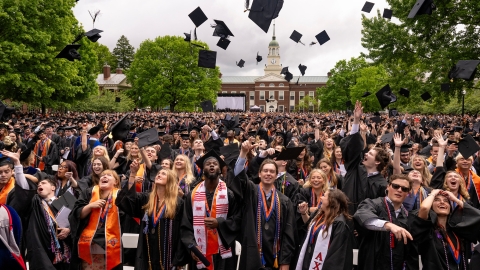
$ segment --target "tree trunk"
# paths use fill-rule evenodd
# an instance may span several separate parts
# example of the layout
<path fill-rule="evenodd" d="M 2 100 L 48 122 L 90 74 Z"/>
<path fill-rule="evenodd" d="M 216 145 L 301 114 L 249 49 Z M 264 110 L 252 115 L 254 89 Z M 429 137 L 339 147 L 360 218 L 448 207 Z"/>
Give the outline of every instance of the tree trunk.
<path fill-rule="evenodd" d="M 170 104 L 170 111 L 173 112 L 174 112 L 174 109 L 176 104 L 173 102 L 171 103 Z"/>
<path fill-rule="evenodd" d="M 42 103 L 41 106 L 42 114 L 45 115 L 46 113 L 46 108 L 45 104 Z"/>

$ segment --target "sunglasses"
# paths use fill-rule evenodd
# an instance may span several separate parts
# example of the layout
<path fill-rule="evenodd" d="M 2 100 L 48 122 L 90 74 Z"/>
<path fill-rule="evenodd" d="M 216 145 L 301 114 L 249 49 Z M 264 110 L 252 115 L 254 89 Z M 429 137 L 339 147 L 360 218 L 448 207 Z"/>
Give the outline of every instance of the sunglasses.
<path fill-rule="evenodd" d="M 402 191 L 405 192 L 409 192 L 410 190 L 410 188 L 408 187 L 403 186 L 396 184 L 392 183 L 391 186 L 394 190 L 398 190 L 400 187 Z"/>

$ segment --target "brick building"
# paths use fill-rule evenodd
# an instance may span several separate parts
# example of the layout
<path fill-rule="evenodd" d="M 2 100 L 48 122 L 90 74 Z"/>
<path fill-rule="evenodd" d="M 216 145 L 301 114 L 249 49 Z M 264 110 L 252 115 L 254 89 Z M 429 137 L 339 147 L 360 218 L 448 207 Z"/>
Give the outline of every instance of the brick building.
<path fill-rule="evenodd" d="M 316 88 L 325 86 L 329 76 L 294 76 L 290 82 L 286 81 L 280 73 L 282 69 L 279 44 L 275 36 L 275 25 L 274 27 L 272 41 L 268 44 L 269 52 L 264 70 L 264 76 L 221 76 L 222 86 L 221 93 L 242 93 L 246 95 L 246 109 L 255 105 L 260 107 L 264 111 L 268 111 L 289 112 L 294 110 L 305 96 L 316 97 Z M 314 111 L 313 106 L 309 106 L 309 111 Z"/>

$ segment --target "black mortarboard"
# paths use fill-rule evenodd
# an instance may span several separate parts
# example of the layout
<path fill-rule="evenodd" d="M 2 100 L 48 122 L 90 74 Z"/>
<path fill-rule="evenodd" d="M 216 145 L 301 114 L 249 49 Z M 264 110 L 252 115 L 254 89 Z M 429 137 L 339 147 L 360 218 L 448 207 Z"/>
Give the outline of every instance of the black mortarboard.
<path fill-rule="evenodd" d="M 191 42 L 191 33 L 184 33 L 185 36 L 184 41 Z"/>
<path fill-rule="evenodd" d="M 216 57 L 217 53 L 216 51 L 200 50 L 199 53 L 198 65 L 199 67 L 210 68 L 214 69 L 216 66 Z"/>
<path fill-rule="evenodd" d="M 202 8 L 198 7 L 188 15 L 195 25 L 197 27 L 198 27 L 206 21 L 208 20 L 208 19 L 201 9 Z"/>
<path fill-rule="evenodd" d="M 226 50 L 230 43 L 230 40 L 226 38 L 220 38 L 216 45 L 221 48 L 225 50 Z"/>
<path fill-rule="evenodd" d="M 289 160 L 296 159 L 304 149 L 306 147 L 290 147 L 285 149 L 277 156 L 276 160 Z"/>
<path fill-rule="evenodd" d="M 201 130 L 199 127 L 195 126 L 194 126 L 190 128 L 189 131 L 189 132 L 193 130 L 197 131 L 198 132 L 202 131 Z"/>
<path fill-rule="evenodd" d="M 288 65 L 287 67 L 283 67 L 280 73 L 281 74 L 286 75 L 287 72 L 289 72 L 288 69 Z"/>
<path fill-rule="evenodd" d="M 95 42 L 101 37 L 100 33 L 104 31 L 102 30 L 97 29 L 93 29 L 85 33 L 85 35 L 90 41 Z"/>
<path fill-rule="evenodd" d="M 457 62 L 457 64 L 450 70 L 449 74 L 449 78 L 452 79 L 463 79 L 467 81 L 471 81 L 474 79 L 478 64 L 480 63 L 480 60 L 461 60 Z"/>
<path fill-rule="evenodd" d="M 390 87 L 388 83 L 387 85 L 386 85 L 376 93 L 376 96 L 380 104 L 382 109 L 383 109 L 389 105 L 391 103 L 395 102 L 397 98 L 396 97 L 392 92 Z"/>
<path fill-rule="evenodd" d="M 307 66 L 301 64 L 300 63 L 298 67 L 303 77 L 305 74 L 305 72 L 307 68 Z"/>
<path fill-rule="evenodd" d="M 130 120 L 128 119 L 127 118 L 129 114 L 127 114 L 124 116 L 110 128 L 110 131 L 112 135 L 112 140 L 115 141 L 119 140 L 124 141 L 127 136 L 130 130 L 131 125 L 132 125 Z"/>
<path fill-rule="evenodd" d="M 398 114 L 398 110 L 395 108 L 393 108 L 389 110 L 389 116 L 392 117 L 396 117 Z"/>
<path fill-rule="evenodd" d="M 79 54 L 77 50 L 79 49 L 81 45 L 79 44 L 69 44 L 55 57 L 58 58 L 64 58 L 70 61 L 74 61 L 75 59 L 80 60 L 81 60 L 81 55 Z"/>
<path fill-rule="evenodd" d="M 367 91 L 360 97 L 367 97 L 371 95 L 372 94 L 368 91 Z"/>
<path fill-rule="evenodd" d="M 156 128 L 151 128 L 137 135 L 138 139 L 139 137 L 138 143 L 138 147 L 141 148 L 146 146 L 151 145 L 157 142 L 158 142 L 158 133 Z"/>
<path fill-rule="evenodd" d="M 230 164 L 233 160 L 237 159 L 240 153 L 240 150 L 237 143 L 233 143 L 226 146 L 220 147 L 220 154 L 224 156 L 224 162 L 225 160 L 226 164 Z"/>
<path fill-rule="evenodd" d="M 120 101 L 121 103 L 121 98 L 120 97 L 116 97 L 115 100 L 115 102 L 119 103 Z"/>
<path fill-rule="evenodd" d="M 426 92 L 422 94 L 421 97 L 424 101 L 425 101 L 429 100 L 432 96 L 427 92 Z"/>
<path fill-rule="evenodd" d="M 315 36 L 315 37 L 320 45 L 322 45 L 328 41 L 330 40 L 330 38 L 325 30 L 323 31 Z"/>
<path fill-rule="evenodd" d="M 349 100 L 345 102 L 345 104 L 347 108 L 352 106 L 352 102 Z"/>
<path fill-rule="evenodd" d="M 203 166 L 205 161 L 210 158 L 214 158 L 218 160 L 220 167 L 221 170 L 224 166 L 228 166 L 227 165 L 223 159 L 221 159 L 219 155 L 213 150 L 210 151 L 206 153 L 206 154 L 196 161 L 196 165 L 200 167 L 202 169 L 205 167 Z"/>
<path fill-rule="evenodd" d="M 260 63 L 262 60 L 262 56 L 259 55 L 259 52 L 257 52 L 256 60 L 257 62 L 257 66 L 259 61 Z"/>
<path fill-rule="evenodd" d="M 238 62 L 236 62 L 236 65 L 241 68 L 243 68 L 245 63 L 246 62 L 242 59 Z"/>
<path fill-rule="evenodd" d="M 226 38 L 229 36 L 234 36 L 233 34 L 224 22 L 220 20 L 214 20 L 216 24 L 214 27 L 215 29 L 213 35 L 213 36 L 217 36 L 222 38 Z"/>
<path fill-rule="evenodd" d="M 478 151 L 480 150 L 480 147 L 474 139 L 470 134 L 468 134 L 462 139 L 461 139 L 458 145 L 458 149 L 459 151 L 465 159 L 467 159 Z"/>
<path fill-rule="evenodd" d="M 300 44 L 306 45 L 300 41 L 300 40 L 303 35 L 295 30 L 294 30 L 291 35 L 290 38 L 291 39 L 297 43 L 302 43 Z"/>
<path fill-rule="evenodd" d="M 204 112 L 212 112 L 213 110 L 213 104 L 211 100 L 204 100 L 206 101 L 202 101 L 200 105 L 201 105 L 203 113 Z"/>
<path fill-rule="evenodd" d="M 180 136 L 182 139 L 183 140 L 189 140 L 190 137 L 189 134 L 180 134 Z"/>
<path fill-rule="evenodd" d="M 400 93 L 399 91 L 400 95 L 401 95 L 405 97 L 409 98 L 410 92 L 408 89 L 404 88 L 400 88 Z"/>
<path fill-rule="evenodd" d="M 292 78 L 293 80 L 293 74 L 289 72 L 288 71 L 285 75 L 285 81 L 286 79 L 289 83 L 291 80 Z"/>
<path fill-rule="evenodd" d="M 283 6 L 284 0 L 254 0 L 250 9 L 249 18 L 256 24 L 266 33 L 267 33 L 272 20 L 278 17 L 280 11 Z"/>
<path fill-rule="evenodd" d="M 374 5 L 374 3 L 366 1 L 362 9 L 363 12 L 370 13 Z"/>
<path fill-rule="evenodd" d="M 393 11 L 389 9 L 384 9 L 383 16 L 383 18 L 391 19 L 393 14 Z"/>
<path fill-rule="evenodd" d="M 442 84 L 441 85 L 441 91 L 448 92 L 450 89 L 450 84 L 448 83 L 444 83 Z"/>
<path fill-rule="evenodd" d="M 432 0 L 417 0 L 417 1 L 411 10 L 407 18 L 414 18 L 416 15 L 420 15 L 425 14 L 431 15 L 433 10 L 437 8 L 436 7 Z"/>
<path fill-rule="evenodd" d="M 376 124 L 380 124 L 381 122 L 381 118 L 378 116 L 373 116 L 375 117 L 371 117 L 370 120 L 371 122 L 375 122 Z"/>
<path fill-rule="evenodd" d="M 409 152 L 409 150 L 411 147 L 411 145 L 407 144 L 405 144 L 401 146 L 400 151 L 400 152 L 405 153 L 405 152 Z"/>
<path fill-rule="evenodd" d="M 171 155 L 172 151 L 171 150 L 170 144 L 166 143 L 165 143 L 161 145 L 161 148 L 159 152 L 159 159 L 162 160 L 168 158 L 172 158 Z"/>
<path fill-rule="evenodd" d="M 381 136 L 381 143 L 390 143 L 392 140 L 395 133 L 393 132 L 389 133 L 388 133 Z"/>
<path fill-rule="evenodd" d="M 5 121 L 9 120 L 12 114 L 15 113 L 15 108 L 11 107 L 7 107 L 1 100 L 0 102 L 0 121 Z"/>
<path fill-rule="evenodd" d="M 95 125 L 97 126 L 92 127 L 88 132 L 89 135 L 93 135 L 97 134 L 100 130 L 100 126 L 99 125 Z"/>
<path fill-rule="evenodd" d="M 58 211 L 64 207 L 68 208 L 71 210 L 72 210 L 77 200 L 73 194 L 69 192 L 66 192 L 50 204 Z"/>

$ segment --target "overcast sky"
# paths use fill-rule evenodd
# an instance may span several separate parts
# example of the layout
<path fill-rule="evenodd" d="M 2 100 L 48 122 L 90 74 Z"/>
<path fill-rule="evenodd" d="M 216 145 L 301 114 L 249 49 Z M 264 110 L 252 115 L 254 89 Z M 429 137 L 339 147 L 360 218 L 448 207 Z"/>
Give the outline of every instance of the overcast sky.
<path fill-rule="evenodd" d="M 88 11 L 101 10 L 94 27 L 104 31 L 99 42 L 113 50 L 120 36 L 125 35 L 136 50 L 144 40 L 166 35 L 183 36 L 184 32 L 194 31 L 194 24 L 187 15 L 199 5 L 209 19 L 197 29 L 197 37 L 208 44 L 211 50 L 217 50 L 217 63 L 223 75 L 237 76 L 264 75 L 263 70 L 268 52 L 268 44 L 272 38 L 273 22 L 268 33 L 263 32 L 255 23 L 248 18 L 248 12 L 244 12 L 244 0 L 80 0 L 74 8 L 74 14 L 87 31 L 92 28 L 92 21 Z M 369 18 L 376 15 L 376 11 L 389 7 L 385 0 L 369 0 L 376 3 L 370 14 L 361 12 L 365 0 L 286 0 L 276 21 L 276 36 L 280 46 L 281 63 L 285 66 L 291 66 L 290 71 L 295 75 L 300 75 L 297 67 L 300 63 L 307 66 L 306 75 L 315 76 L 324 76 L 340 60 L 358 56 L 364 49 L 361 45 L 361 15 L 365 14 Z M 225 22 L 234 35 L 227 50 L 216 47 L 218 37 L 212 37 L 213 30 L 210 26 L 214 19 L 221 20 Z M 320 47 L 319 43 L 309 48 L 309 43 L 316 40 L 314 36 L 326 29 L 331 40 Z M 302 40 L 305 45 L 297 44 L 289 38 L 294 29 L 303 34 Z M 265 59 L 257 65 L 255 59 L 257 50 Z M 246 61 L 244 68 L 239 68 L 234 64 L 241 58 Z"/>

